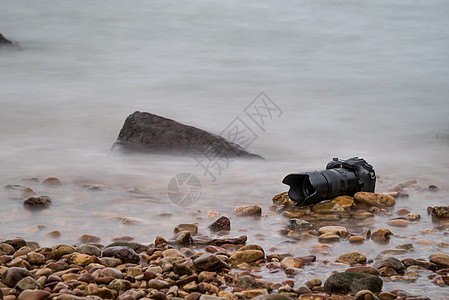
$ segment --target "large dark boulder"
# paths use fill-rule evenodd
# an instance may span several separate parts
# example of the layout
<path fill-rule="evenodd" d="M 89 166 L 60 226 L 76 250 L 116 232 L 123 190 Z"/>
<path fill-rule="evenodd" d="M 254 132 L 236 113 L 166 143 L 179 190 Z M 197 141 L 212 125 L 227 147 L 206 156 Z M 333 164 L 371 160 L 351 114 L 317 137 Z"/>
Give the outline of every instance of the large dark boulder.
<path fill-rule="evenodd" d="M 6 46 L 10 46 L 11 47 L 15 45 L 10 41 L 7 39 L 0 33 L 0 47 Z"/>
<path fill-rule="evenodd" d="M 219 136 L 200 129 L 180 123 L 176 121 L 146 112 L 138 112 L 138 111 L 128 116 L 113 147 L 117 146 L 122 149 L 141 152 L 171 154 L 180 155 L 198 155 L 206 152 L 210 155 L 225 157 L 261 158 L 260 156 L 249 152 L 240 146 Z"/>
<path fill-rule="evenodd" d="M 336 273 L 330 276 L 326 281 L 324 285 L 324 289 L 327 293 L 334 294 L 346 294 L 351 293 L 355 294 L 361 290 L 369 290 L 375 293 L 381 292 L 383 284 L 382 280 L 379 276 L 363 273 L 341 272 L 343 273 Z"/>

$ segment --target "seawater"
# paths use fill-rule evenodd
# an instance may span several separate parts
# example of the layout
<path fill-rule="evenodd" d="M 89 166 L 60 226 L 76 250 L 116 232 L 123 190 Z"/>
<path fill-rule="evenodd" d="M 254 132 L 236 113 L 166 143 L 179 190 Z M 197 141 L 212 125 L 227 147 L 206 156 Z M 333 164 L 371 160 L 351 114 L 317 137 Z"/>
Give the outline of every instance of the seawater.
<path fill-rule="evenodd" d="M 363 157 L 374 166 L 380 178 L 377 191 L 381 192 L 403 180 L 416 178 L 421 186 L 435 184 L 441 188 L 437 194 L 411 192 L 409 200 L 400 200 L 394 209 L 406 208 L 423 216 L 419 223 L 393 230 L 400 236 L 385 246 L 370 242 L 352 247 L 374 260 L 380 251 L 414 239 L 439 240 L 442 232 L 422 236 L 418 231 L 433 226 L 425 212 L 427 206 L 447 205 L 449 165 L 448 102 L 449 57 L 448 8 L 446 1 L 244 1 L 132 1 L 8 1 L 0 0 L 0 33 L 19 44 L 20 51 L 0 49 L 0 185 L 17 184 L 22 178 L 58 176 L 65 184 L 60 187 L 26 184 L 39 194 L 49 195 L 54 201 L 52 208 L 41 212 L 24 211 L 21 194 L 5 190 L 0 191 L 0 238 L 23 237 L 48 246 L 58 243 L 76 243 L 79 236 L 85 233 L 101 236 L 105 243 L 116 237 L 128 235 L 139 241 L 152 242 L 156 235 L 171 236 L 173 227 L 180 223 L 197 222 L 202 233 L 208 234 L 208 210 L 214 210 L 233 219 L 231 235 L 247 235 L 250 242 L 304 256 L 316 241 L 293 242 L 277 233 L 289 220 L 272 214 L 259 219 L 238 219 L 231 215 L 237 205 L 258 204 L 268 213 L 272 196 L 288 189 L 280 182 L 287 173 L 323 169 L 332 158 Z M 191 158 L 148 155 L 124 155 L 110 150 L 126 117 L 136 110 L 150 112 L 219 134 L 238 116 L 257 136 L 247 149 L 265 157 L 265 161 L 234 161 L 214 180 Z M 167 186 L 173 176 L 184 171 L 201 179 L 202 195 L 189 209 L 174 205 L 167 195 Z M 245 108 L 263 91 L 281 109 L 261 129 L 245 113 Z M 436 245 L 415 244 L 416 251 L 408 256 L 425 259 L 431 253 L 449 251 Z M 347 241 L 332 245 L 331 255 L 317 259 L 333 259 L 348 249 Z M 389 218 L 376 217 L 371 224 L 353 225 L 354 232 L 362 227 L 379 228 Z M 333 270 L 319 265 L 302 275 L 311 277 Z M 421 279 L 414 287 L 437 294 L 436 287 Z M 57 229 L 63 234 L 56 240 L 48 237 L 46 232 Z M 102 186 L 103 192 L 86 191 L 88 186 Z M 123 217 L 138 221 L 133 225 L 122 224 Z M 412 287 L 404 284 L 405 291 Z"/>

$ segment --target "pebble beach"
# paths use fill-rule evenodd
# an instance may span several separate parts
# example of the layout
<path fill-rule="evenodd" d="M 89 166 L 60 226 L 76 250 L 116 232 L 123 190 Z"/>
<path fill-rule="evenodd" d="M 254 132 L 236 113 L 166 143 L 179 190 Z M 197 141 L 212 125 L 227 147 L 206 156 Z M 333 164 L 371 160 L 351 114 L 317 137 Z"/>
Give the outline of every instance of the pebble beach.
<path fill-rule="evenodd" d="M 194 221 L 175 223 L 171 228 L 150 234 L 155 237 L 149 241 L 143 239 L 149 234 L 99 236 L 92 234 L 95 230 L 81 232 L 77 230 L 67 233 L 67 229 L 38 224 L 29 228 L 23 238 L 16 235 L 2 237 L 0 249 L 1 292 L 3 299 L 233 299 L 324 299 L 445 299 L 449 282 L 449 244 L 446 237 L 449 220 L 448 206 L 424 206 L 413 209 L 402 208 L 415 197 L 436 198 L 441 196 L 441 188 L 435 185 L 421 186 L 417 180 L 409 180 L 388 186 L 380 180 L 384 193 L 359 192 L 352 196 L 342 196 L 307 207 L 297 207 L 285 192 L 278 193 L 264 205 L 248 204 L 222 210 L 182 208 L 188 212 L 183 219 Z M 20 204 L 22 210 L 37 215 L 51 212 L 58 204 L 51 196 L 37 195 L 34 190 L 45 189 L 54 195 L 68 184 L 53 176 L 43 180 L 27 179 L 18 184 L 4 186 L 3 192 Z M 113 222 L 127 228 L 147 227 L 140 218 L 114 216 Z M 84 190 L 94 198 L 107 192 L 107 186 L 84 186 Z M 127 193 L 142 195 L 146 192 L 136 189 Z M 168 213 L 158 213 L 160 218 L 171 218 Z M 259 232 L 251 227 L 252 222 L 261 227 Z M 42 242 L 28 239 L 35 234 Z"/>

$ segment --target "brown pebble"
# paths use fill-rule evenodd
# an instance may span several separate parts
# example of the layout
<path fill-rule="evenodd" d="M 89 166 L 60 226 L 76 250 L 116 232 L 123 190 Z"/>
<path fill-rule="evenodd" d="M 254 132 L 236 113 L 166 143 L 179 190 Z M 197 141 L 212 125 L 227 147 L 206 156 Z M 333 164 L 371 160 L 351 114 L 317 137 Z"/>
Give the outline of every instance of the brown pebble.
<path fill-rule="evenodd" d="M 49 177 L 45 179 L 44 179 L 42 183 L 46 185 L 51 185 L 55 186 L 58 185 L 62 185 L 62 183 L 58 178 L 54 177 Z"/>

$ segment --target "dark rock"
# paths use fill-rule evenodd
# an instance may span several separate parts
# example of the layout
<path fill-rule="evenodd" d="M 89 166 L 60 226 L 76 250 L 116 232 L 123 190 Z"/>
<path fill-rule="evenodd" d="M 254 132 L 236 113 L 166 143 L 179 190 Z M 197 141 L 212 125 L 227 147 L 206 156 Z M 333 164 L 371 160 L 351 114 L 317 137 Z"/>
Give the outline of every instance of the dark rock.
<path fill-rule="evenodd" d="M 384 267 L 388 267 L 393 269 L 398 272 L 400 272 L 404 270 L 405 268 L 404 264 L 398 259 L 394 257 L 386 257 L 374 263 L 373 267 L 380 269 Z"/>
<path fill-rule="evenodd" d="M 440 218 L 449 218 L 449 206 L 434 206 L 432 210 L 432 216 L 434 216 Z"/>
<path fill-rule="evenodd" d="M 2 276 L 2 282 L 7 285 L 7 286 L 12 288 L 21 280 L 26 277 L 31 276 L 33 276 L 31 272 L 24 268 L 15 267 L 11 267 L 4 272 Z"/>
<path fill-rule="evenodd" d="M 127 118 L 113 147 L 118 146 L 126 150 L 155 153 L 172 154 L 182 154 L 195 155 L 211 149 L 217 157 L 228 157 L 261 158 L 260 156 L 248 152 L 242 147 L 219 136 L 194 127 L 182 124 L 173 120 L 149 113 L 136 111 Z"/>
<path fill-rule="evenodd" d="M 201 270 L 208 271 L 212 271 L 224 268 L 229 268 L 229 265 L 227 264 L 218 257 L 210 253 L 206 253 L 194 260 L 194 265 L 196 269 Z"/>
<path fill-rule="evenodd" d="M 410 258 L 406 258 L 406 259 L 401 260 L 404 265 L 406 268 L 410 266 L 415 265 L 425 268 L 425 269 L 434 270 L 438 269 L 438 267 L 436 264 L 429 262 L 421 260 L 418 260 Z"/>
<path fill-rule="evenodd" d="M 122 246 L 130 248 L 136 252 L 137 253 L 147 252 L 149 249 L 149 247 L 145 245 L 135 242 L 118 241 L 107 245 L 105 248 L 113 247 L 118 246 Z"/>
<path fill-rule="evenodd" d="M 231 227 L 230 224 L 230 220 L 226 216 L 222 216 L 213 223 L 209 225 L 209 229 L 213 232 L 224 231 L 230 231 Z"/>
<path fill-rule="evenodd" d="M 11 41 L 7 39 L 0 33 L 0 47 L 13 47 L 14 45 Z"/>
<path fill-rule="evenodd" d="M 326 281 L 324 285 L 324 290 L 329 293 L 347 294 L 350 292 L 354 294 L 361 290 L 369 290 L 375 293 L 382 291 L 383 280 L 379 277 L 374 275 L 363 273 L 344 272 L 340 273 L 336 273 L 330 276 Z"/>
<path fill-rule="evenodd" d="M 140 262 L 140 258 L 134 250 L 130 248 L 123 246 L 116 246 L 112 247 L 108 247 L 104 249 L 102 255 L 106 257 L 114 257 L 119 258 L 122 262 L 127 263 L 132 263 L 137 264 Z"/>
<path fill-rule="evenodd" d="M 25 208 L 33 210 L 34 209 L 38 209 L 47 208 L 52 205 L 52 200 L 50 197 L 46 196 L 39 196 L 35 197 L 30 197 L 25 200 L 23 204 L 23 205 Z"/>
<path fill-rule="evenodd" d="M 27 246 L 27 244 L 25 240 L 21 238 L 15 238 L 17 239 L 6 240 L 2 242 L 11 245 L 16 251 L 25 246 Z"/>

